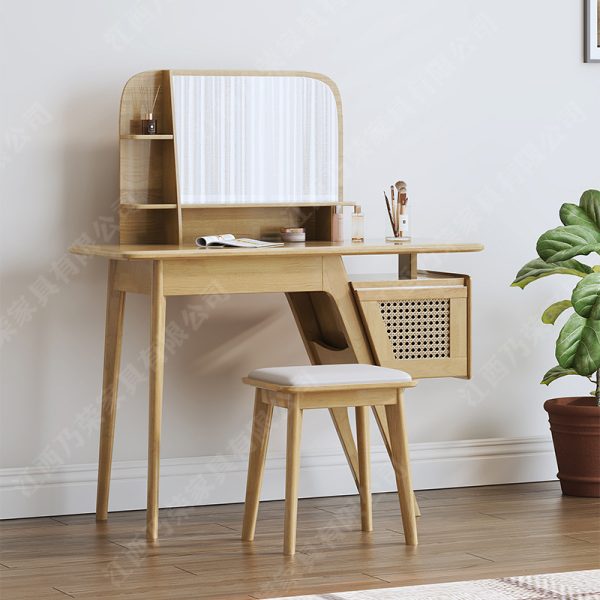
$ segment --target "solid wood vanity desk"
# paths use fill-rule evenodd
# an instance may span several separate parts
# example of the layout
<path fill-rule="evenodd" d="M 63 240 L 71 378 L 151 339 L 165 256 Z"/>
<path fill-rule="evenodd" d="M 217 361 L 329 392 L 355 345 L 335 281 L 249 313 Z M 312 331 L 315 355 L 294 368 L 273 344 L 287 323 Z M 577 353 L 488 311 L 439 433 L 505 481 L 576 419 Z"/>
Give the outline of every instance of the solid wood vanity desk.
<path fill-rule="evenodd" d="M 158 536 L 158 497 L 165 331 L 166 296 L 186 295 L 281 292 L 286 294 L 312 364 L 360 363 L 379 364 L 405 369 L 415 377 L 470 376 L 469 277 L 461 275 L 417 271 L 417 255 L 421 254 L 482 251 L 483 245 L 475 243 L 448 243 L 415 240 L 400 244 L 372 241 L 363 243 L 310 242 L 263 249 L 200 249 L 193 246 L 159 245 L 81 245 L 70 248 L 73 253 L 108 258 L 109 262 L 97 505 L 97 520 L 105 520 L 107 516 L 120 361 L 124 308 L 126 293 L 150 294 L 151 300 L 150 318 L 149 431 L 147 537 L 152 541 Z M 384 320 L 403 307 L 403 302 L 422 311 L 422 327 L 439 321 L 439 311 L 446 310 L 444 330 L 447 340 L 440 346 L 425 348 L 422 354 L 402 355 L 398 345 L 397 322 Z M 350 283 L 342 258 L 351 255 L 388 255 L 399 256 L 399 278 L 384 282 Z M 358 458 L 346 408 L 330 411 L 354 477 L 358 483 Z M 375 416 L 387 446 L 389 437 L 384 411 L 375 410 Z M 428 310 L 436 319 L 427 321 Z"/>

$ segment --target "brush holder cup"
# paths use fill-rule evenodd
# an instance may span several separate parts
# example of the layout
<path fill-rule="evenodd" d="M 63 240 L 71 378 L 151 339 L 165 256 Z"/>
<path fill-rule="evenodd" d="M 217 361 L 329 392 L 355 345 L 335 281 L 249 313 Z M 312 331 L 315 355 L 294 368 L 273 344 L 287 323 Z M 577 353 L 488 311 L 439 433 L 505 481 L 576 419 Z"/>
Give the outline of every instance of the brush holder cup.
<path fill-rule="evenodd" d="M 413 378 L 440 377 L 470 377 L 470 280 L 469 276 L 446 273 L 420 271 L 416 279 L 378 282 L 352 282 L 352 286 L 371 345 L 378 365 L 407 371 Z"/>

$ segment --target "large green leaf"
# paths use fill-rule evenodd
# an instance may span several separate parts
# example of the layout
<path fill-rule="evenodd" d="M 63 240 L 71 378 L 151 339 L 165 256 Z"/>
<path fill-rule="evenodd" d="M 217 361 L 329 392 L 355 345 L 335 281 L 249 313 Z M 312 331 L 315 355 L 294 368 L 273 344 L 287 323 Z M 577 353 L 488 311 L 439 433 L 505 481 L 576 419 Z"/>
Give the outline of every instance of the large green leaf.
<path fill-rule="evenodd" d="M 599 229 L 600 227 L 600 191 L 596 190 L 587 190 L 582 194 L 579 205 L 594 222 Z"/>
<path fill-rule="evenodd" d="M 515 279 L 511 285 L 517 287 L 524 288 L 530 283 L 538 279 L 555 274 L 569 274 L 583 277 L 592 272 L 590 267 L 576 260 L 571 260 L 553 263 L 548 263 L 540 258 L 536 258 L 523 266 L 517 274 Z"/>
<path fill-rule="evenodd" d="M 587 319 L 574 312 L 563 327 L 556 344 L 556 357 L 559 365 L 565 369 L 573 369 L 580 375 L 590 375 L 600 367 L 600 320 Z"/>
<path fill-rule="evenodd" d="M 570 203 L 566 203 L 561 206 L 559 214 L 561 221 L 565 226 L 572 225 L 580 225 L 593 228 L 597 228 L 597 225 L 593 219 L 589 217 L 585 210 L 579 206 Z"/>
<path fill-rule="evenodd" d="M 571 300 L 563 300 L 555 303 L 548 307 L 544 312 L 542 316 L 542 322 L 548 324 L 554 324 L 557 318 L 566 310 L 572 306 Z"/>
<path fill-rule="evenodd" d="M 578 255 L 587 255 L 593 252 L 600 252 L 600 230 L 588 226 L 580 225 L 570 225 L 559 227 L 546 232 L 538 240 L 536 247 L 539 256 L 546 262 L 557 262 L 571 259 Z"/>
<path fill-rule="evenodd" d="M 576 312 L 582 317 L 596 320 L 600 318 L 600 273 L 595 272 L 588 275 L 577 284 L 572 294 L 571 301 Z"/>
<path fill-rule="evenodd" d="M 555 366 L 546 373 L 540 383 L 546 385 L 548 385 L 557 379 L 569 375 L 577 375 L 577 372 L 573 369 L 565 369 L 560 366 Z"/>

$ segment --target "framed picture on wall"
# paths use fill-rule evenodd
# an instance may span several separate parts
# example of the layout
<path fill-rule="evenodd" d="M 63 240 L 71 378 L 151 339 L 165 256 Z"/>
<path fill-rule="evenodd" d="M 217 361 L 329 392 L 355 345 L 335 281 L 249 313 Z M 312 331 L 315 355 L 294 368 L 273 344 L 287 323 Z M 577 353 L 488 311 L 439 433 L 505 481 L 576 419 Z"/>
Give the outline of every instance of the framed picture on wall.
<path fill-rule="evenodd" d="M 585 0 L 585 62 L 600 62 L 600 0 Z"/>

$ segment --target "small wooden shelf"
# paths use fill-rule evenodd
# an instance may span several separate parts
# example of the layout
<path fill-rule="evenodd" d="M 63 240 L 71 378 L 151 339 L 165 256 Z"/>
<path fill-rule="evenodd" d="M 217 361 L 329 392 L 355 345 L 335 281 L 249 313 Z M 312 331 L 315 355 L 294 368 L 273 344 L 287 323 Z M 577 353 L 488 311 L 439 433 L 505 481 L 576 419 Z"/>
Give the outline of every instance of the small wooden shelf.
<path fill-rule="evenodd" d="M 173 140 L 174 138 L 173 134 L 122 134 L 119 139 L 126 140 Z"/>
<path fill-rule="evenodd" d="M 156 203 L 152 204 L 140 203 L 122 203 L 120 206 L 123 208 L 130 210 L 141 210 L 164 209 L 176 209 L 178 204 L 172 203 Z"/>
<path fill-rule="evenodd" d="M 288 202 L 284 203 L 225 203 L 213 204 L 209 203 L 193 204 L 181 204 L 182 209 L 197 209 L 208 208 L 212 209 L 217 208 L 229 209 L 236 208 L 279 208 L 302 207 L 324 207 L 347 206 L 354 206 L 358 203 L 350 202 L 307 202 L 291 203 Z"/>

